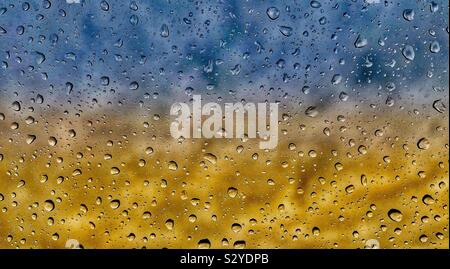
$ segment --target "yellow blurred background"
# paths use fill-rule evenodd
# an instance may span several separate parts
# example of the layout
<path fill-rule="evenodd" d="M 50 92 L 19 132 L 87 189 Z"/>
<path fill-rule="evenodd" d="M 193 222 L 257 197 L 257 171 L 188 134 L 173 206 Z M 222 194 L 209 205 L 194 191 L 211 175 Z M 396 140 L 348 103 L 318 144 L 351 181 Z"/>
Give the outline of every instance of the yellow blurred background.
<path fill-rule="evenodd" d="M 324 111 L 318 120 L 294 111 L 280 113 L 280 137 L 276 150 L 266 151 L 258 149 L 258 140 L 213 139 L 209 140 L 189 139 L 178 141 L 169 136 L 169 120 L 166 116 L 149 114 L 145 111 L 115 112 L 76 115 L 60 111 L 31 113 L 39 116 L 30 121 L 27 112 L 5 114 L 0 123 L 0 248 L 65 248 L 67 240 L 74 239 L 85 248 L 364 248 L 368 240 L 376 239 L 382 248 L 448 248 L 448 116 L 435 118 L 436 112 L 426 110 L 420 114 L 405 109 L 389 114 L 379 108 L 362 108 L 358 105 L 338 111 Z"/>

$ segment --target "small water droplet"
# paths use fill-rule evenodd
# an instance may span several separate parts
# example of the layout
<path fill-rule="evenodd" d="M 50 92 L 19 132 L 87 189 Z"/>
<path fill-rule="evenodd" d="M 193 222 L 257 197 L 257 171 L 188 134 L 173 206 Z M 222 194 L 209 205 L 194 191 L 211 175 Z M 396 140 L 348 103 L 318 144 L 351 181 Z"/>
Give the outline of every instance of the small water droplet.
<path fill-rule="evenodd" d="M 291 27 L 287 26 L 279 26 L 279 30 L 282 34 L 284 36 L 288 37 L 292 35 L 292 33 L 293 29 Z"/>
<path fill-rule="evenodd" d="M 354 44 L 355 47 L 358 48 L 362 48 L 366 46 L 367 46 L 368 42 L 368 40 L 364 37 L 362 35 L 358 35 L 358 36 Z"/>
<path fill-rule="evenodd" d="M 161 37 L 165 38 L 169 37 L 169 28 L 166 24 L 162 24 L 160 31 L 160 33 Z"/>

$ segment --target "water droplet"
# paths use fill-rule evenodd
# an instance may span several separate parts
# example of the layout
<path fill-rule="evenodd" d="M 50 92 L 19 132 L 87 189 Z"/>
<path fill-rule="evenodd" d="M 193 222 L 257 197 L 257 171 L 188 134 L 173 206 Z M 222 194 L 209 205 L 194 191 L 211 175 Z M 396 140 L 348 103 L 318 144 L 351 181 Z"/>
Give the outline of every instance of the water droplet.
<path fill-rule="evenodd" d="M 27 144 L 31 144 L 35 141 L 36 137 L 35 135 L 27 135 L 26 142 Z"/>
<path fill-rule="evenodd" d="M 312 106 L 308 107 L 305 111 L 305 115 L 309 116 L 307 117 L 312 117 L 312 118 L 316 117 L 319 113 L 318 109 L 314 106 Z"/>
<path fill-rule="evenodd" d="M 360 181 L 362 186 L 367 186 L 367 181 L 368 183 L 367 176 L 365 175 L 361 175 Z"/>
<path fill-rule="evenodd" d="M 388 211 L 388 215 L 390 219 L 396 222 L 400 222 L 402 220 L 403 216 L 401 212 L 399 210 L 395 209 L 391 209 Z"/>
<path fill-rule="evenodd" d="M 236 241 L 233 245 L 234 248 L 237 249 L 244 249 L 246 246 L 246 242 L 242 240 L 238 241 Z"/>
<path fill-rule="evenodd" d="M 428 237 L 425 235 L 421 235 L 419 238 L 419 239 L 422 243 L 426 243 L 428 241 Z"/>
<path fill-rule="evenodd" d="M 129 88 L 131 90 L 136 90 L 140 87 L 139 86 L 138 82 L 134 81 L 130 83 Z"/>
<path fill-rule="evenodd" d="M 70 82 L 66 82 L 66 92 L 69 96 L 72 92 L 73 90 L 73 84 Z"/>
<path fill-rule="evenodd" d="M 132 1 L 129 6 L 130 9 L 134 11 L 137 11 L 138 10 L 138 6 L 136 2 L 134 1 Z"/>
<path fill-rule="evenodd" d="M 310 2 L 310 6 L 313 8 L 319 8 L 321 7 L 321 3 L 318 1 L 314 0 Z"/>
<path fill-rule="evenodd" d="M 319 236 L 320 234 L 320 228 L 318 227 L 313 227 L 312 232 L 314 236 Z"/>
<path fill-rule="evenodd" d="M 311 150 L 308 152 L 308 156 L 313 158 L 317 157 L 317 152 L 315 150 Z"/>
<path fill-rule="evenodd" d="M 76 131 L 74 129 L 70 129 L 68 132 L 70 137 L 72 138 L 76 137 Z"/>
<path fill-rule="evenodd" d="M 147 155 L 151 155 L 154 151 L 152 147 L 147 147 L 145 151 L 145 152 Z"/>
<path fill-rule="evenodd" d="M 403 55 L 407 60 L 412 61 L 414 60 L 415 56 L 414 48 L 410 45 L 407 45 L 403 48 L 402 53 Z"/>
<path fill-rule="evenodd" d="M 209 240 L 207 239 L 202 239 L 198 241 L 198 248 L 201 249 L 209 249 L 211 246 L 211 244 Z"/>
<path fill-rule="evenodd" d="M 430 143 L 428 139 L 424 137 L 420 139 L 419 140 L 417 143 L 417 147 L 422 150 L 426 150 L 430 147 Z"/>
<path fill-rule="evenodd" d="M 161 37 L 165 38 L 169 37 L 169 28 L 166 24 L 162 24 L 160 31 L 160 33 Z"/>
<path fill-rule="evenodd" d="M 174 221 L 172 219 L 168 219 L 167 221 L 166 219 L 165 225 L 168 230 L 173 230 L 174 226 Z"/>
<path fill-rule="evenodd" d="M 120 207 L 120 200 L 114 199 L 116 200 L 112 200 L 110 203 L 110 207 L 113 209 L 116 209 Z"/>
<path fill-rule="evenodd" d="M 343 170 L 344 166 L 340 163 L 338 161 L 335 165 L 335 167 L 336 171 L 340 171 Z"/>
<path fill-rule="evenodd" d="M 430 47 L 431 48 L 429 48 L 432 53 L 438 53 L 440 50 L 440 43 L 439 45 L 438 41 L 433 41 L 432 43 L 431 41 Z"/>
<path fill-rule="evenodd" d="M 435 202 L 434 198 L 430 195 L 427 194 L 423 196 L 422 201 L 425 205 L 431 205 L 435 203 Z"/>
<path fill-rule="evenodd" d="M 46 200 L 44 203 L 44 209 L 48 212 L 53 211 L 55 207 L 55 205 L 53 201 L 51 200 Z"/>
<path fill-rule="evenodd" d="M 340 74 L 336 74 L 332 76 L 331 82 L 334 86 L 335 85 L 339 84 L 342 80 L 342 76 Z"/>
<path fill-rule="evenodd" d="M 51 136 L 50 138 L 49 136 L 48 143 L 50 146 L 56 146 L 57 142 L 57 139 L 55 137 Z"/>
<path fill-rule="evenodd" d="M 354 185 L 350 185 L 346 187 L 345 190 L 347 194 L 352 194 L 350 193 L 354 192 L 355 188 Z"/>
<path fill-rule="evenodd" d="M 174 161 L 169 161 L 168 164 L 168 169 L 174 171 L 178 169 L 178 164 Z"/>
<path fill-rule="evenodd" d="M 358 152 L 363 155 L 367 154 L 367 150 L 366 146 L 362 145 L 361 144 L 358 148 Z"/>
<path fill-rule="evenodd" d="M 231 198 L 235 198 L 237 195 L 238 194 L 238 190 L 237 189 L 233 187 L 229 187 L 227 191 L 228 196 Z"/>
<path fill-rule="evenodd" d="M 105 76 L 102 76 L 100 79 L 101 85 L 106 86 L 108 86 L 110 82 L 110 81 L 109 77 Z"/>
<path fill-rule="evenodd" d="M 279 8 L 273 7 L 269 7 L 266 11 L 267 16 L 272 20 L 276 20 L 279 17 L 280 13 L 278 9 Z"/>
<path fill-rule="evenodd" d="M 241 231 L 242 230 L 242 226 L 240 224 L 236 223 L 234 223 L 231 228 L 233 232 L 237 233 Z"/>
<path fill-rule="evenodd" d="M 395 104 L 395 100 L 390 96 L 388 96 L 386 100 L 386 102 L 385 102 L 388 107 L 391 107 Z"/>
<path fill-rule="evenodd" d="M 440 113 L 444 113 L 446 110 L 446 104 L 441 100 L 443 99 L 437 99 L 439 100 L 435 100 L 432 105 L 435 110 Z"/>
<path fill-rule="evenodd" d="M 414 18 L 414 14 L 415 16 L 414 10 L 410 9 L 405 9 L 403 12 L 403 18 L 408 21 L 412 21 Z"/>
<path fill-rule="evenodd" d="M 139 17 L 136 15 L 134 14 L 130 16 L 129 21 L 133 26 L 136 26 L 139 22 Z"/>
<path fill-rule="evenodd" d="M 342 101 L 347 101 L 349 97 L 349 95 L 345 92 L 341 92 L 339 95 L 339 99 Z"/>
<path fill-rule="evenodd" d="M 207 154 L 204 154 L 203 158 L 208 161 L 212 164 L 216 164 L 217 162 L 217 158 L 214 154 L 210 153 L 205 153 Z"/>
<path fill-rule="evenodd" d="M 110 10 L 109 9 L 109 3 L 106 1 L 104 0 L 100 2 L 100 6 L 101 10 L 106 11 Z"/>
<path fill-rule="evenodd" d="M 24 27 L 20 25 L 20 27 L 19 25 L 16 29 L 16 33 L 19 35 L 20 35 L 24 34 L 25 28 Z"/>
<path fill-rule="evenodd" d="M 368 42 L 368 40 L 364 37 L 362 35 L 358 35 L 358 36 L 354 44 L 355 47 L 358 48 L 362 48 L 366 46 L 367 46 Z"/>
<path fill-rule="evenodd" d="M 285 26 L 279 26 L 279 30 L 282 34 L 284 36 L 288 37 L 292 35 L 292 33 L 293 29 L 291 27 Z"/>
<path fill-rule="evenodd" d="M 12 109 L 15 111 L 19 111 L 21 110 L 21 106 L 19 102 L 18 101 L 14 101 L 12 104 Z"/>
<path fill-rule="evenodd" d="M 112 167 L 110 171 L 111 175 L 116 175 L 120 174 L 120 172 L 119 168 L 115 167 Z"/>
<path fill-rule="evenodd" d="M 38 65 L 42 64 L 46 59 L 46 57 L 43 53 L 36 51 L 35 52 L 35 60 Z"/>
<path fill-rule="evenodd" d="M 430 5 L 430 11 L 433 12 L 433 13 L 438 11 L 439 10 L 439 6 L 436 2 L 432 1 Z"/>

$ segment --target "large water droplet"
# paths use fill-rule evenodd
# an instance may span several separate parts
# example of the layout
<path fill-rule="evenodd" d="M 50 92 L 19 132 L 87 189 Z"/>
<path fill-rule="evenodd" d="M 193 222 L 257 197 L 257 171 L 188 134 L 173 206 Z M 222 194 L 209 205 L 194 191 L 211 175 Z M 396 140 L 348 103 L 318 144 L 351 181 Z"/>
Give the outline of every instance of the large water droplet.
<path fill-rule="evenodd" d="M 321 3 L 318 1 L 314 0 L 310 2 L 310 6 L 314 8 L 319 8 L 321 7 Z"/>
<path fill-rule="evenodd" d="M 400 222 L 402 220 L 403 216 L 401 212 L 399 210 L 395 209 L 391 209 L 388 211 L 388 215 L 390 219 L 396 222 Z"/>
<path fill-rule="evenodd" d="M 435 110 L 440 113 L 444 113 L 446 110 L 446 104 L 441 100 L 443 99 L 437 99 L 439 100 L 435 100 L 432 105 Z"/>
<path fill-rule="evenodd" d="M 424 138 L 419 139 L 419 141 L 417 143 L 417 147 L 422 150 L 425 150 L 429 148 L 430 147 L 430 143 L 428 139 L 424 137 Z"/>
<path fill-rule="evenodd" d="M 342 76 L 340 74 L 336 74 L 332 76 L 331 82 L 334 86 L 335 85 L 339 84 L 342 80 Z"/>
<path fill-rule="evenodd" d="M 403 18 L 408 21 L 412 21 L 414 18 L 414 14 L 415 16 L 414 10 L 410 9 L 405 9 L 403 12 Z"/>
<path fill-rule="evenodd" d="M 414 60 L 415 56 L 414 48 L 410 45 L 407 45 L 403 48 L 402 53 L 403 55 L 407 60 L 412 61 Z"/>
<path fill-rule="evenodd" d="M 109 3 L 106 1 L 104 0 L 100 2 L 100 8 L 104 11 L 108 11 L 109 9 Z"/>
<path fill-rule="evenodd" d="M 45 55 L 43 53 L 36 51 L 35 52 L 35 60 L 37 64 L 42 64 L 46 59 Z"/>
<path fill-rule="evenodd" d="M 272 20 L 276 20 L 279 17 L 280 13 L 278 9 L 279 8 L 273 7 L 269 7 L 266 12 L 267 16 Z"/>
<path fill-rule="evenodd" d="M 168 165 L 168 169 L 174 171 L 176 171 L 178 168 L 178 166 L 176 162 L 174 161 L 169 161 Z"/>
<path fill-rule="evenodd" d="M 34 135 L 27 135 L 26 142 L 27 144 L 31 144 L 36 140 L 36 136 Z"/>
<path fill-rule="evenodd" d="M 14 111 L 19 111 L 21 110 L 21 106 L 19 102 L 18 101 L 14 101 L 12 104 L 12 106 L 11 106 Z"/>
<path fill-rule="evenodd" d="M 432 53 L 438 53 L 440 50 L 440 43 L 439 45 L 438 41 L 433 41 L 432 43 L 431 41 L 430 47 L 431 48 L 429 48 Z"/>
<path fill-rule="evenodd" d="M 312 106 L 308 107 L 305 111 L 305 114 L 306 116 L 314 118 L 315 117 L 319 114 L 319 112 L 317 108 L 318 107 Z"/>
<path fill-rule="evenodd" d="M 51 136 L 50 138 L 49 136 L 48 143 L 50 146 L 56 146 L 57 142 L 57 139 L 55 137 Z"/>
<path fill-rule="evenodd" d="M 358 36 L 354 44 L 354 45 L 356 48 L 360 48 L 364 47 L 368 44 L 368 40 L 364 37 L 362 35 L 358 35 Z"/>
<path fill-rule="evenodd" d="M 110 203 L 110 207 L 113 209 L 116 209 L 120 207 L 120 200 L 114 199 L 116 200 L 112 200 Z"/>
<path fill-rule="evenodd" d="M 44 209 L 48 212 L 53 211 L 55 207 L 55 205 L 53 201 L 51 200 L 46 200 L 44 203 Z"/>
<path fill-rule="evenodd" d="M 140 87 L 139 86 L 138 82 L 134 81 L 130 83 L 129 88 L 131 90 L 136 90 Z"/>
<path fill-rule="evenodd" d="M 133 26 L 135 26 L 139 23 L 139 19 L 137 15 L 134 14 L 130 16 L 129 21 Z"/>

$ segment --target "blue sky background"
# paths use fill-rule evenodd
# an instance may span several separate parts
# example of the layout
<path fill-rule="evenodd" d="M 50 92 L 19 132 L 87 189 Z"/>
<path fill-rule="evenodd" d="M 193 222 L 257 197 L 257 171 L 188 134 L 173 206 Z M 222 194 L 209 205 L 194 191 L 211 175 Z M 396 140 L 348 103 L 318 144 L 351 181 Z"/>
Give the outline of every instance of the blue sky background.
<path fill-rule="evenodd" d="M 222 97 L 243 91 L 257 95 L 272 92 L 277 98 L 288 95 L 296 102 L 309 95 L 321 99 L 333 93 L 359 91 L 377 98 L 380 91 L 396 93 L 429 91 L 448 93 L 448 1 L 362 1 L 224 1 L 97 1 L 83 0 L 78 4 L 68 4 L 65 0 L 23 1 L 0 0 L 0 99 L 5 99 L 16 91 L 20 97 L 30 91 L 43 93 L 50 99 L 63 101 L 70 99 L 82 103 L 97 99 L 102 102 L 112 99 L 133 103 L 156 93 L 170 103 L 170 96 L 184 92 L 193 93 L 206 93 Z M 415 50 L 414 60 L 408 61 L 402 52 L 408 44 Z M 267 14 L 268 8 L 277 8 L 279 15 L 274 21 Z M 358 48 L 354 45 L 359 36 L 367 45 Z M 403 13 L 414 11 L 413 19 L 408 21 Z M 430 49 L 431 44 L 440 48 L 439 52 L 433 54 Z M 415 95 L 416 102 L 426 95 Z"/>

